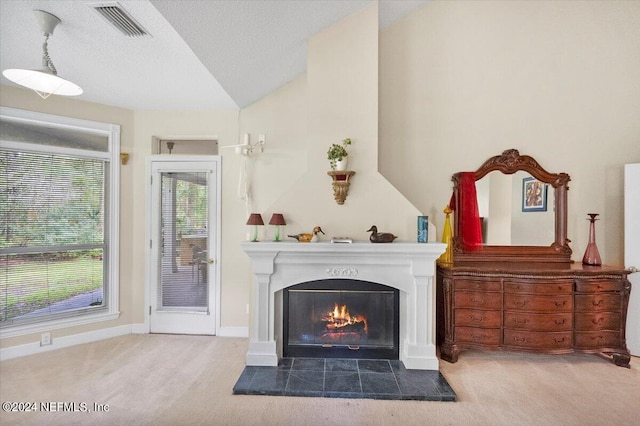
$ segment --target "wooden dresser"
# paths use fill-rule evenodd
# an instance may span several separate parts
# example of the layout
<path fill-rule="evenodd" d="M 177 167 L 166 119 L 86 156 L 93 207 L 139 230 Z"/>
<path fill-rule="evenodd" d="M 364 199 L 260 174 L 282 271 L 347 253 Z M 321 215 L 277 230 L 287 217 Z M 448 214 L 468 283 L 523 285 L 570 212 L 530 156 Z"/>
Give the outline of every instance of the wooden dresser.
<path fill-rule="evenodd" d="M 615 365 L 629 367 L 630 354 L 626 346 L 625 335 L 626 317 L 631 285 L 627 278 L 628 270 L 603 266 L 589 266 L 573 263 L 457 262 L 452 265 L 439 264 L 437 268 L 437 337 L 442 359 L 455 363 L 461 351 L 469 348 L 484 349 L 504 349 L 557 354 L 575 352 L 601 353 L 611 356 Z"/>

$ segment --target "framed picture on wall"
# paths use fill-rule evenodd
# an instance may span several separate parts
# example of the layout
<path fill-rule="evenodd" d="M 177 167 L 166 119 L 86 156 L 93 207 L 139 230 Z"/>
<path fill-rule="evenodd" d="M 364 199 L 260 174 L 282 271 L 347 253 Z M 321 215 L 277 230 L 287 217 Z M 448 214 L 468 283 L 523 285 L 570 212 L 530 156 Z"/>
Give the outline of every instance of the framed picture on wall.
<path fill-rule="evenodd" d="M 548 185 L 539 181 L 532 177 L 523 178 L 522 201 L 522 212 L 547 211 L 547 189 Z"/>

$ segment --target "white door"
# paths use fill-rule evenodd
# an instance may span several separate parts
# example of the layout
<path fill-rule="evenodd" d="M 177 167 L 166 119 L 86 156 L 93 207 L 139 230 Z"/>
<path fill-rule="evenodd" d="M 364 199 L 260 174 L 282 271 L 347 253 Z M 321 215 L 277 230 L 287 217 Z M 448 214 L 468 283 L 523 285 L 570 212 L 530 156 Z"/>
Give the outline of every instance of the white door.
<path fill-rule="evenodd" d="M 150 212 L 149 301 L 149 324 L 151 333 L 205 334 L 216 335 L 219 269 L 217 258 L 220 241 L 219 235 L 220 223 L 220 158 L 212 156 L 153 156 L 149 158 Z"/>
<path fill-rule="evenodd" d="M 625 221 L 625 226 L 624 230 L 625 238 L 625 268 L 640 268 L 640 163 L 625 165 L 625 209 L 624 213 Z M 629 275 L 629 279 L 632 285 L 627 318 L 626 336 L 627 346 L 632 355 L 640 356 L 640 272 L 636 272 Z"/>

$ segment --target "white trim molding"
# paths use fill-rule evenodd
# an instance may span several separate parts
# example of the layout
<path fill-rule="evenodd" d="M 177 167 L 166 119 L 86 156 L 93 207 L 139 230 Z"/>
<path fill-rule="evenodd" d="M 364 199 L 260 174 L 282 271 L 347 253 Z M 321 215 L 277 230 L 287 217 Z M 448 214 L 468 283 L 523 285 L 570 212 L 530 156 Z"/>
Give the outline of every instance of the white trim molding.
<path fill-rule="evenodd" d="M 217 332 L 217 336 L 222 337 L 228 337 L 249 338 L 249 327 L 219 327 Z"/>
<path fill-rule="evenodd" d="M 51 345 L 41 346 L 39 341 L 0 349 L 0 361 L 41 353 L 68 347 L 102 340 L 125 335 L 132 334 L 134 329 L 139 324 L 130 324 L 120 326 L 102 329 L 93 331 L 54 338 L 51 339 Z"/>
<path fill-rule="evenodd" d="M 132 334 L 149 334 L 148 325 L 144 323 L 134 323 L 125 325 L 107 328 L 88 332 L 53 338 L 50 345 L 41 346 L 39 342 L 35 342 L 3 348 L 0 348 L 0 361 L 46 352 L 82 344 L 94 342 L 116 337 Z M 249 334 L 248 327 L 220 327 L 218 337 L 228 337 L 247 338 Z"/>

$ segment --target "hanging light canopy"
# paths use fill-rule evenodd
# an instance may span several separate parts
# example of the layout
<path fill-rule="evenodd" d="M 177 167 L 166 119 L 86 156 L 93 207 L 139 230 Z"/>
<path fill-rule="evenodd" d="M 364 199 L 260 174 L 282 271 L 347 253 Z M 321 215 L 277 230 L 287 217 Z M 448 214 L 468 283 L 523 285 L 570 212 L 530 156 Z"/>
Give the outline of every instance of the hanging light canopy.
<path fill-rule="evenodd" d="M 25 69 L 8 69 L 3 71 L 4 76 L 15 83 L 33 90 L 44 99 L 48 98 L 52 94 L 67 96 L 76 96 L 82 94 L 83 90 L 77 85 L 58 76 L 57 71 L 48 53 L 48 41 L 49 37 L 61 20 L 53 14 L 40 10 L 34 10 L 34 13 L 39 23 L 45 38 L 43 45 L 43 49 L 42 68 L 33 70 Z"/>

